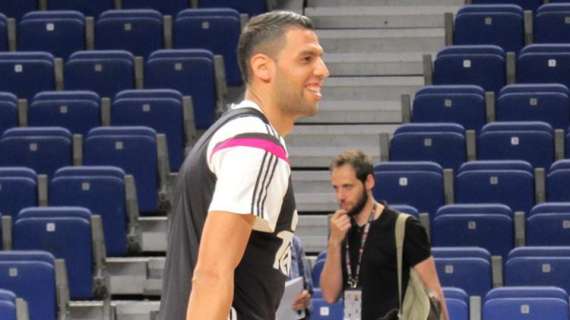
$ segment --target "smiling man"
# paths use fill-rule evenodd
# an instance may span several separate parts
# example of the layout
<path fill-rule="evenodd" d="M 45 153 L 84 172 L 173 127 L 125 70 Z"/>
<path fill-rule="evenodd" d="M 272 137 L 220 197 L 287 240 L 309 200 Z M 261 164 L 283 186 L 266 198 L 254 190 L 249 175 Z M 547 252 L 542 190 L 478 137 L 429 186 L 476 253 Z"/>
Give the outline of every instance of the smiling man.
<path fill-rule="evenodd" d="M 222 116 L 198 141 L 182 165 L 177 182 L 173 212 L 170 217 L 170 229 L 159 320 L 227 320 L 274 320 L 289 271 L 291 261 L 291 242 L 298 218 L 290 178 L 291 172 L 284 137 L 291 131 L 297 118 L 314 115 L 318 109 L 323 81 L 330 74 L 322 59 L 323 52 L 312 24 L 308 18 L 292 12 L 276 11 L 254 17 L 243 30 L 239 44 L 239 61 L 246 83 L 245 99 Z"/>

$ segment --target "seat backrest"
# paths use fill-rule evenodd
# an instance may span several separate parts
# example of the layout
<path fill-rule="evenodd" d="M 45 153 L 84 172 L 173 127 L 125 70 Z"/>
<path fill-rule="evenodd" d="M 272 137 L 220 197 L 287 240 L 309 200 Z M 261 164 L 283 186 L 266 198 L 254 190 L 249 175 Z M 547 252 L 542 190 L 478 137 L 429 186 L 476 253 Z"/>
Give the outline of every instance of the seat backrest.
<path fill-rule="evenodd" d="M 153 9 L 158 11 L 162 14 L 166 15 L 166 14 L 174 16 L 180 11 L 188 7 L 189 3 L 185 0 L 167 0 L 163 1 L 147 0 L 123 0 L 123 9 Z"/>
<path fill-rule="evenodd" d="M 51 207 L 49 208 L 28 208 L 23 210 L 16 219 L 13 226 L 13 245 L 16 250 L 45 250 L 60 258 L 65 259 L 69 279 L 70 295 L 71 299 L 93 299 L 92 285 L 93 281 L 93 248 L 90 218 L 90 211 L 84 208 Z"/>
<path fill-rule="evenodd" d="M 441 282 L 443 286 L 451 286 L 458 287 L 466 291 L 470 295 L 484 296 L 491 287 L 492 280 L 491 277 L 491 268 L 490 261 L 482 258 L 468 257 L 462 257 L 444 258 L 435 256 L 436 269 Z"/>
<path fill-rule="evenodd" d="M 101 127 L 92 129 L 89 133 L 84 143 L 84 165 L 108 165 L 120 167 L 128 174 L 132 174 L 135 179 L 140 210 L 144 212 L 152 212 L 158 209 L 157 195 L 158 183 L 157 154 L 156 131 L 152 128 L 137 126 L 132 127 Z"/>
<path fill-rule="evenodd" d="M 468 297 L 467 293 L 463 289 L 455 287 L 444 287 L 442 288 L 445 299 L 449 299 L 447 298 L 462 300 L 460 301 L 468 302 L 469 297 Z"/>
<path fill-rule="evenodd" d="M 215 54 L 222 55 L 224 59 L 226 78 L 228 85 L 234 86 L 238 86 L 242 85 L 242 76 L 238 65 L 237 56 L 237 51 L 239 37 L 241 28 L 240 15 L 238 11 L 228 8 L 203 8 L 199 9 L 187 9 L 179 13 L 176 18 L 174 28 L 174 48 L 203 48 L 211 51 Z M 192 37 L 188 37 L 187 34 L 192 34 Z"/>
<path fill-rule="evenodd" d="M 390 204 L 390 208 L 391 208 L 396 211 L 406 213 L 411 215 L 417 218 L 419 215 L 418 209 L 410 205 L 404 204 Z"/>
<path fill-rule="evenodd" d="M 556 298 L 568 301 L 568 295 L 564 289 L 558 287 L 550 286 L 508 286 L 506 287 L 494 288 L 487 293 L 485 300 L 489 300 L 497 298 L 534 298 L 532 297 L 541 298 Z"/>
<path fill-rule="evenodd" d="M 60 126 L 66 128 L 72 132 L 85 135 L 91 128 L 101 125 L 100 97 L 94 92 L 90 91 L 50 91 L 36 94 L 30 105 L 28 115 L 29 126 Z"/>
<path fill-rule="evenodd" d="M 13 94 L 8 92 L 0 92 L 0 135 L 6 130 L 10 128 L 18 126 L 18 101 L 17 97 Z"/>
<path fill-rule="evenodd" d="M 434 64 L 433 84 L 472 84 L 481 86 L 487 91 L 492 91 L 497 92 L 506 84 L 506 73 L 501 71 L 505 69 L 505 56 L 504 52 L 500 47 L 492 45 L 461 45 L 447 47 L 443 49 L 438 53 Z M 489 76 L 492 72 L 494 76 Z"/>
<path fill-rule="evenodd" d="M 37 320 L 41 319 L 52 320 L 56 320 L 57 311 L 56 289 L 54 263 L 54 257 L 50 253 L 34 251 L 30 252 L 26 251 L 0 251 L 0 287 L 13 291 L 19 297 L 23 298 L 27 303 L 31 320 Z"/>
<path fill-rule="evenodd" d="M 48 10 L 63 10 L 63 9 L 80 11 L 87 16 L 96 17 L 102 12 L 113 8 L 114 4 L 113 0 L 100 0 L 96 1 L 84 0 L 49 0 L 47 7 Z"/>
<path fill-rule="evenodd" d="M 229 0 L 199 0 L 199 8 L 231 8 L 236 10 L 241 13 L 245 13 L 252 17 L 268 11 L 266 0 L 235 1 Z"/>
<path fill-rule="evenodd" d="M 148 57 L 151 52 L 162 48 L 164 40 L 163 35 L 163 22 L 161 13 L 155 10 L 149 9 L 128 9 L 126 10 L 109 10 L 102 13 L 96 23 L 95 28 L 95 48 L 101 50 L 125 50 L 130 52 L 136 56 Z M 162 1 L 158 3 L 165 3 L 169 1 Z"/>
<path fill-rule="evenodd" d="M 512 217 L 513 215 L 512 210 L 507 206 L 503 204 L 495 203 L 497 204 L 485 203 L 479 204 L 452 204 L 443 206 L 439 208 L 435 214 L 437 218 L 437 216 L 445 214 L 497 214 L 504 215 L 508 217 Z"/>
<path fill-rule="evenodd" d="M 38 10 L 39 4 L 37 0 L 5 0 L 0 2 L 0 11 L 8 17 L 17 19 L 18 20 L 26 13 L 31 11 Z"/>
<path fill-rule="evenodd" d="M 570 45 L 566 44 L 532 44 L 523 48 L 517 58 L 517 82 L 524 83 L 561 83 L 568 87 L 570 84 L 570 78 L 565 71 L 570 63 Z"/>
<path fill-rule="evenodd" d="M 561 320 L 567 319 L 569 315 L 568 301 L 552 298 L 497 298 L 486 301 L 483 307 L 483 319 L 520 319 L 522 318 L 532 320 L 544 319 Z"/>
<path fill-rule="evenodd" d="M 81 12 L 68 10 L 62 10 L 60 11 L 38 11 L 30 12 L 24 15 L 19 23 L 18 30 L 18 42 L 19 50 L 32 51 L 47 51 L 60 58 L 67 59 L 71 53 L 85 48 L 85 17 Z"/>
<path fill-rule="evenodd" d="M 524 247 L 518 247 L 513 249 L 509 254 L 509 259 L 513 258 L 522 257 L 570 257 L 570 246 L 526 246 Z"/>
<path fill-rule="evenodd" d="M 494 0 L 472 0 L 473 5 L 474 4 L 495 4 L 499 3 L 508 4 L 512 4 L 517 5 L 521 7 L 525 10 L 530 10 L 535 11 L 541 4 L 542 6 L 542 0 L 502 0 L 498 1 Z"/>
<path fill-rule="evenodd" d="M 531 164 L 526 161 L 522 160 L 478 160 L 466 162 L 460 167 L 458 173 L 465 171 L 474 170 L 516 170 L 525 171 L 532 174 L 533 170 Z"/>
<path fill-rule="evenodd" d="M 38 173 L 50 175 L 58 168 L 72 164 L 72 139 L 71 134 L 68 130 L 58 127 L 40 127 L 30 128 L 13 128 L 6 131 L 0 140 L 0 149 L 5 156 L 0 158 L 0 164 L 4 166 L 26 166 L 32 168 Z"/>
<path fill-rule="evenodd" d="M 516 52 L 522 48 L 524 44 L 524 35 L 523 10 L 520 6 L 505 4 L 495 4 L 493 5 L 466 5 L 459 10 L 455 18 L 454 44 L 460 45 L 469 44 L 489 44 L 501 46 L 505 51 L 512 51 Z"/>
<path fill-rule="evenodd" d="M 460 124 L 466 129 L 473 129 L 478 130 L 486 123 L 484 90 L 480 86 L 464 85 L 440 85 L 438 86 L 426 86 L 419 90 L 414 97 L 412 115 L 413 121 L 422 123 L 427 122 L 452 122 Z"/>
<path fill-rule="evenodd" d="M 564 43 L 568 42 L 568 37 L 567 35 L 570 30 L 564 20 L 570 11 L 570 3 L 548 3 L 538 8 L 534 21 L 534 39 L 536 43 Z"/>
<path fill-rule="evenodd" d="M 151 54 L 145 65 L 145 87 L 154 89 L 161 88 L 171 88 L 179 91 L 184 95 L 192 96 L 194 107 L 194 117 L 197 129 L 207 129 L 213 122 L 215 117 L 216 99 L 216 87 L 214 65 L 214 56 L 210 51 L 201 49 L 186 49 L 166 50 L 157 50 Z"/>
<path fill-rule="evenodd" d="M 44 52 L 0 52 L 0 71 L 3 75 L 0 79 L 0 90 L 5 91 L 12 92 L 20 98 L 30 98 L 37 93 L 42 91 L 55 89 L 54 70 L 54 57 L 50 53 Z"/>
<path fill-rule="evenodd" d="M 19 211 L 24 208 L 30 206 L 36 206 L 38 201 L 37 196 L 37 178 L 36 174 L 32 169 L 21 167 L 2 167 L 0 170 L 0 213 L 3 215 L 8 215 L 15 218 Z"/>
<path fill-rule="evenodd" d="M 7 17 L 2 13 L 0 13 L 0 51 L 7 51 L 8 47 L 8 40 L 7 23 L 8 25 Z M 2 12 L 1 9 L 0 12 Z"/>
<path fill-rule="evenodd" d="M 65 88 L 68 90 L 90 90 L 94 91 L 103 97 L 112 97 L 121 90 L 130 89 L 134 87 L 134 56 L 129 52 L 122 50 L 96 50 L 92 51 L 78 51 L 72 54 L 66 62 L 64 70 L 65 76 Z M 113 78 L 113 82 L 108 80 Z"/>
<path fill-rule="evenodd" d="M 174 90 L 166 90 L 162 89 L 156 90 L 148 89 L 150 90 L 129 90 L 124 93 L 120 92 L 114 99 L 111 111 L 112 126 L 147 126 L 153 128 L 159 133 L 165 134 L 167 139 L 170 165 L 172 171 L 177 171 L 184 157 L 184 149 L 186 145 L 183 118 L 183 112 L 182 97 L 180 93 Z"/>

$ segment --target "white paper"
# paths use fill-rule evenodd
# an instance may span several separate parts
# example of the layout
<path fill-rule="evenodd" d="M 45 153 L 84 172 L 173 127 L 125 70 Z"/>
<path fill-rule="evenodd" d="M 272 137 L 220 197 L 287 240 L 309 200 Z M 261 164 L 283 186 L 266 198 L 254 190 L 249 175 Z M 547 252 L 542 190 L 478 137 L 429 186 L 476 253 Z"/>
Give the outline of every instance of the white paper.
<path fill-rule="evenodd" d="M 302 277 L 297 277 L 297 278 L 290 280 L 285 283 L 285 289 L 279 307 L 277 311 L 276 320 L 296 320 L 299 318 L 297 312 L 292 307 L 296 297 L 303 291 L 303 281 Z"/>

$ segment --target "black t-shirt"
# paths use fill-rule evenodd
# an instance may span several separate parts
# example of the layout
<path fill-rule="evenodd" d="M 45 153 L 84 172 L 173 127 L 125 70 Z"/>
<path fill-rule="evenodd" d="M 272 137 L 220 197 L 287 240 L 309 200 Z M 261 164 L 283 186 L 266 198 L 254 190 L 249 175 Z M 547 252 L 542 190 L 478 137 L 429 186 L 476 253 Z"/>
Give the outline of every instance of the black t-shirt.
<path fill-rule="evenodd" d="M 395 240 L 395 224 L 398 213 L 386 206 L 378 219 L 372 221 L 365 245 L 360 269 L 359 284 L 362 290 L 362 320 L 376 320 L 391 310 L 398 307 L 398 297 L 397 266 Z M 425 230 L 418 220 L 411 217 L 406 222 L 403 261 L 403 292 L 407 286 L 409 275 L 409 268 L 423 261 L 431 256 L 430 244 Z M 354 276 L 364 226 L 360 227 L 354 225 L 347 234 L 352 271 Z M 344 287 L 347 288 L 347 275 L 345 254 L 346 242 L 342 243 L 342 266 Z"/>

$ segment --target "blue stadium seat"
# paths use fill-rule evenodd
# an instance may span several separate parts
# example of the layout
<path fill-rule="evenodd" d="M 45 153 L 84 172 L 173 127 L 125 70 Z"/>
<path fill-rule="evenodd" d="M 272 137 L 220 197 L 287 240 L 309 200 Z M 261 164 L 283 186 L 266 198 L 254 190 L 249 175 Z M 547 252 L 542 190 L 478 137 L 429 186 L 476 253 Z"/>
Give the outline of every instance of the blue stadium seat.
<path fill-rule="evenodd" d="M 533 22 L 534 24 L 534 39 L 535 43 L 566 43 L 570 42 L 570 28 L 566 22 L 567 17 L 570 12 L 570 3 L 549 3 L 538 8 Z"/>
<path fill-rule="evenodd" d="M 490 5 L 467 5 L 462 7 L 457 13 L 455 18 L 454 45 L 498 45 L 506 51 L 511 51 L 518 52 L 524 45 L 524 15 L 523 10 L 520 6 L 504 4 L 494 4 Z"/>
<path fill-rule="evenodd" d="M 567 273 L 570 267 L 570 247 L 519 247 L 514 249 L 509 253 L 509 257 L 505 264 L 505 285 L 512 286 L 519 286 L 523 285 L 530 286 L 555 286 L 560 287 L 568 292 L 570 289 L 570 279 Z"/>
<path fill-rule="evenodd" d="M 456 204 L 452 205 L 447 205 L 439 208 L 433 221 L 431 235 L 432 245 L 440 247 L 445 246 L 475 246 L 484 248 L 490 251 L 494 255 L 499 255 L 505 257 L 514 246 L 514 232 L 513 215 L 511 211 L 507 206 L 499 204 Z"/>
<path fill-rule="evenodd" d="M 65 259 L 69 279 L 70 295 L 71 299 L 86 299 L 93 298 L 92 289 L 94 263 L 93 260 L 91 224 L 91 212 L 87 209 L 80 207 L 31 207 L 22 210 L 15 221 L 13 228 L 14 250 L 43 250 L 52 253 L 55 257 Z"/>
<path fill-rule="evenodd" d="M 541 0 L 472 0 L 471 3 L 476 4 L 512 4 L 517 5 L 521 7 L 525 10 L 529 10 L 536 11 L 536 9 L 544 2 Z"/>
<path fill-rule="evenodd" d="M 64 166 L 71 165 L 72 161 L 72 137 L 70 132 L 66 129 L 59 127 L 30 127 L 28 128 L 13 128 L 5 131 L 0 140 L 0 153 L 4 155 L 0 159 L 0 165 L 7 166 L 25 166 L 34 169 L 37 173 L 50 175 L 57 169 Z"/>
<path fill-rule="evenodd" d="M 495 288 L 489 291 L 486 296 L 485 300 L 500 298 L 531 298 L 535 297 L 540 298 L 555 298 L 564 300 L 568 301 L 568 295 L 564 289 L 558 287 L 552 286 L 509 286 L 503 287 Z"/>
<path fill-rule="evenodd" d="M 568 301 L 552 298 L 497 298 L 486 301 L 483 307 L 483 319 L 498 319 L 521 320 L 539 320 L 543 319 L 556 320 L 565 320 L 569 318 L 569 311 Z"/>
<path fill-rule="evenodd" d="M 126 51 L 118 50 L 100 50 L 98 51 L 81 51 L 73 53 L 65 64 L 65 86 L 66 90 L 90 90 L 94 91 L 103 97 L 112 97 L 118 92 L 122 90 L 134 88 L 134 58 L 132 54 Z"/>
<path fill-rule="evenodd" d="M 448 312 L 450 319 L 459 320 L 469 320 L 469 303 L 455 298 L 446 298 L 445 301 L 447 306 Z"/>
<path fill-rule="evenodd" d="M 465 247 L 458 247 L 448 248 L 434 247 L 432 253 L 434 257 L 439 278 L 443 286 L 450 286 L 463 289 L 470 296 L 475 295 L 483 297 L 492 287 L 491 256 L 489 252 L 481 248 Z"/>
<path fill-rule="evenodd" d="M 385 200 L 389 203 L 405 203 L 413 206 L 418 209 L 420 213 L 429 213 L 433 214 L 438 208 L 444 204 L 443 175 L 443 169 L 437 164 L 433 162 L 396 162 L 392 161 L 378 164 L 374 167 L 374 172 L 376 180 L 382 183 L 376 183 L 373 192 L 376 199 L 381 200 Z"/>
<path fill-rule="evenodd" d="M 0 135 L 7 129 L 18 126 L 18 99 L 14 94 L 6 92 L 0 92 Z"/>
<path fill-rule="evenodd" d="M 334 304 L 329 304 L 321 298 L 312 298 L 311 301 L 311 311 L 312 309 L 311 318 L 313 320 L 338 320 L 343 319 L 344 307 L 343 300 L 341 299 Z"/>
<path fill-rule="evenodd" d="M 442 288 L 444 295 L 444 296 L 447 300 L 448 298 L 460 300 L 468 303 L 469 299 L 469 297 L 465 291 L 463 289 L 455 287 L 444 287 Z"/>
<path fill-rule="evenodd" d="M 324 267 L 325 259 L 317 259 L 317 260 L 311 272 L 311 276 L 313 285 L 315 287 L 320 287 L 320 276 Z"/>
<path fill-rule="evenodd" d="M 85 135 L 90 129 L 101 125 L 100 97 L 94 92 L 88 91 L 49 91 L 39 93 L 35 95 L 30 105 L 28 112 L 28 122 L 30 126 L 58 126 L 63 127 L 69 130 L 74 134 L 80 134 Z"/>
<path fill-rule="evenodd" d="M 38 10 L 39 6 L 38 5 L 38 0 L 4 0 L 0 2 L 0 12 L 4 14 L 10 18 L 14 18 L 18 20 L 26 13 L 32 11 Z"/>
<path fill-rule="evenodd" d="M 53 255 L 47 252 L 39 251 L 0 251 L 0 287 L 6 289 L 13 291 L 17 296 L 22 298 L 27 302 L 30 316 L 30 320 L 57 320 L 57 308 L 55 274 L 55 259 Z"/>
<path fill-rule="evenodd" d="M 18 49 L 24 51 L 47 51 L 60 58 L 67 59 L 71 53 L 85 49 L 85 17 L 81 12 L 73 11 L 36 11 L 25 14 L 19 23 L 18 30 Z"/>
<path fill-rule="evenodd" d="M 73 10 L 80 11 L 87 16 L 96 17 L 102 12 L 114 8 L 114 0 L 99 0 L 95 1 L 89 0 L 47 0 L 48 10 Z"/>
<path fill-rule="evenodd" d="M 438 163 L 444 168 L 448 168 L 457 169 L 462 163 L 466 161 L 466 153 L 465 130 L 461 125 L 452 123 L 411 123 L 402 125 L 396 129 L 390 143 L 390 157 L 392 161 L 432 161 Z"/>
<path fill-rule="evenodd" d="M 570 104 L 570 91 L 564 85 L 558 84 L 516 84 L 505 86 L 500 92 L 496 104 L 496 117 L 497 121 L 542 121 L 548 123 L 555 129 L 562 129 L 566 130 L 570 124 L 570 111 L 568 107 Z"/>
<path fill-rule="evenodd" d="M 528 212 L 534 204 L 534 179 L 532 171 L 528 163 L 507 161 L 477 161 L 464 164 L 459 170 L 455 180 L 455 194 L 457 203 L 502 203 L 507 205 L 514 211 L 519 211 Z"/>
<path fill-rule="evenodd" d="M 0 52 L 0 72 L 3 76 L 0 79 L 0 90 L 11 92 L 20 98 L 32 98 L 37 92 L 55 89 L 54 72 L 54 57 L 50 53 L 44 52 Z"/>
<path fill-rule="evenodd" d="M 565 159 L 563 160 L 559 160 L 553 163 L 548 172 L 546 179 L 546 197 L 547 201 L 555 202 L 570 201 L 570 191 L 567 184 L 570 178 L 570 160 Z"/>
<path fill-rule="evenodd" d="M 147 126 L 152 128 L 159 133 L 164 133 L 167 138 L 170 163 L 170 167 L 172 171 L 177 171 L 184 158 L 184 149 L 186 145 L 183 118 L 182 94 L 174 90 L 158 89 L 150 90 L 130 90 L 119 92 L 113 101 L 111 112 L 111 122 L 113 126 Z"/>
<path fill-rule="evenodd" d="M 527 218 L 526 225 L 526 244 L 530 246 L 570 246 L 570 202 L 549 202 L 536 205 L 530 212 Z"/>
<path fill-rule="evenodd" d="M 413 105 L 412 118 L 413 122 L 452 122 L 457 123 L 468 129 L 479 130 L 486 122 L 485 100 L 484 91 L 481 87 L 472 85 L 447 85 L 431 86 L 424 87 L 417 92 L 414 98 Z"/>
<path fill-rule="evenodd" d="M 0 319 L 7 320 L 17 320 L 17 316 L 18 316 L 16 308 L 16 296 L 11 290 L 0 289 Z"/>
<path fill-rule="evenodd" d="M 184 95 L 192 96 L 194 107 L 194 116 L 197 129 L 207 129 L 213 122 L 215 117 L 216 101 L 216 91 L 214 67 L 214 56 L 210 51 L 199 49 L 179 49 L 177 50 L 159 50 L 152 53 L 146 62 L 145 71 L 145 87 L 154 89 L 169 88 L 177 90 Z"/>
<path fill-rule="evenodd" d="M 518 83 L 560 83 L 568 87 L 570 86 L 570 76 L 567 71 L 570 66 L 570 44 L 533 44 L 525 47 L 521 50 L 518 56 L 516 77 Z"/>
<path fill-rule="evenodd" d="M 103 165 L 116 166 L 123 169 L 126 173 L 134 176 L 135 180 L 139 205 L 139 209 L 144 213 L 152 212 L 158 210 L 158 195 L 157 193 L 158 185 L 156 131 L 147 127 L 99 127 L 91 130 L 88 135 L 84 143 L 84 165 Z"/>
<path fill-rule="evenodd" d="M 525 122 L 522 121 L 518 122 L 496 122 L 490 123 L 484 126 L 481 131 L 478 138 L 478 158 L 481 160 L 511 160 L 516 159 L 528 161 L 534 167 L 549 168 L 554 160 L 554 133 L 552 127 L 548 124 L 544 122 L 533 121 Z"/>
<path fill-rule="evenodd" d="M 251 17 L 268 11 L 267 4 L 267 0 L 254 0 L 244 1 L 222 0 L 199 0 L 199 7 L 204 8 L 224 8 L 226 7 L 234 9 L 242 13 L 246 13 Z"/>
<path fill-rule="evenodd" d="M 186 9 L 178 14 L 175 21 L 174 32 L 174 48 L 192 48 L 196 49 L 201 48 L 209 50 L 215 54 L 223 55 L 224 60 L 227 85 L 238 86 L 242 85 L 242 78 L 237 59 L 237 49 L 239 37 L 241 29 L 240 14 L 235 10 L 227 8 L 219 8 L 215 9 Z"/>
<path fill-rule="evenodd" d="M 174 16 L 180 11 L 188 8 L 189 4 L 188 0 L 164 0 L 160 1 L 152 0 L 123 0 L 123 9 L 152 9 L 157 10 L 162 14 Z"/>
<path fill-rule="evenodd" d="M 3 14 L 2 14 L 0 10 L 0 51 L 7 51 L 8 49 L 8 37 L 7 28 L 8 30 L 7 23 L 8 25 L 7 17 Z"/>
<path fill-rule="evenodd" d="M 418 209 L 412 206 L 405 204 L 391 204 L 388 206 L 394 210 L 411 215 L 417 218 L 419 217 L 419 213 Z"/>
<path fill-rule="evenodd" d="M 15 218 L 21 209 L 32 206 L 37 206 L 38 199 L 37 194 L 37 177 L 35 172 L 31 169 L 23 167 L 0 167 L 0 213 Z"/>
<path fill-rule="evenodd" d="M 463 45 L 446 47 L 438 52 L 434 65 L 433 83 L 437 85 L 468 84 L 472 84 L 481 86 L 487 91 L 491 91 L 498 92 L 506 83 L 506 75 L 505 52 L 500 47 L 492 45 Z"/>
<path fill-rule="evenodd" d="M 57 170 L 50 184 L 49 193 L 49 206 L 81 206 L 89 209 L 92 213 L 100 215 L 102 220 L 106 247 L 108 256 L 122 256 L 127 254 L 127 213 L 125 191 L 124 171 L 116 167 L 94 166 L 78 166 L 74 167 L 65 167 Z"/>
<path fill-rule="evenodd" d="M 163 28 L 162 15 L 158 12 L 154 10 L 144 9 L 133 9 L 131 10 L 110 10 L 102 13 L 96 23 L 95 28 L 95 48 L 99 50 L 126 50 L 137 56 L 147 57 L 150 53 L 163 47 Z M 165 1 L 161 1 L 157 3 L 165 3 Z"/>

